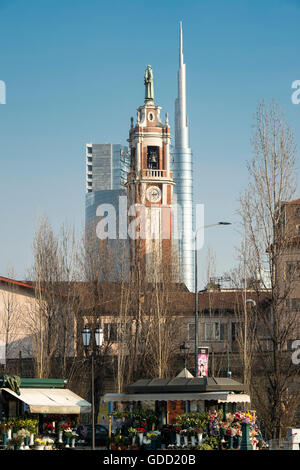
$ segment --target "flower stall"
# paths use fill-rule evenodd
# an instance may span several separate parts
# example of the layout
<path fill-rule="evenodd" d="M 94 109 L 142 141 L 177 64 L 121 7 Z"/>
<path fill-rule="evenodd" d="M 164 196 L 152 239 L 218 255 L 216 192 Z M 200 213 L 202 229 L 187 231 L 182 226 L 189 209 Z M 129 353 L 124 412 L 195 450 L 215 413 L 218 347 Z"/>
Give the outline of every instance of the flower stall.
<path fill-rule="evenodd" d="M 109 402 L 111 410 L 115 405 L 115 410 L 111 414 L 110 432 L 112 449 L 139 448 L 152 450 L 160 448 L 189 448 L 205 450 L 217 449 L 222 450 L 244 449 L 248 450 L 263 447 L 263 440 L 256 419 L 256 413 L 245 410 L 251 399 L 247 394 L 244 385 L 229 378 L 201 377 L 184 377 L 180 376 L 173 379 L 163 379 L 141 380 L 127 387 L 126 392 L 119 394 L 108 394 L 104 395 L 104 401 Z M 114 420 L 118 420 L 117 427 L 111 426 Z"/>
<path fill-rule="evenodd" d="M 45 450 L 74 448 L 77 437 L 76 430 L 80 415 L 91 412 L 91 405 L 73 392 L 65 387 L 67 381 L 62 379 L 36 379 L 22 378 L 19 382 L 19 387 L 10 387 L 10 382 L 0 384 L 0 408 L 2 419 L 0 426 L 1 433 L 0 438 L 0 446 L 2 440 L 2 447 L 18 450 Z"/>

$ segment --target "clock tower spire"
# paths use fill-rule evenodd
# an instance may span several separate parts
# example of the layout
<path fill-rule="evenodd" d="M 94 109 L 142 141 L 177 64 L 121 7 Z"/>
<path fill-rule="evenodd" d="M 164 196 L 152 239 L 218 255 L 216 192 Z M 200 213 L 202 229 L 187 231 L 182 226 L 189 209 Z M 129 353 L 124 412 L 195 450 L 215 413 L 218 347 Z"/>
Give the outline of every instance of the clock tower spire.
<path fill-rule="evenodd" d="M 135 125 L 132 117 L 128 140 L 130 148 L 131 162 L 127 182 L 129 212 L 129 230 L 131 250 L 131 265 L 133 269 L 139 261 L 142 265 L 148 280 L 153 279 L 154 267 L 156 274 L 163 266 L 172 264 L 172 199 L 174 182 L 170 166 L 170 142 L 171 138 L 167 112 L 163 123 L 160 114 L 161 108 L 154 103 L 153 69 L 148 65 L 144 75 L 145 95 L 144 104 L 137 109 L 137 119 Z"/>

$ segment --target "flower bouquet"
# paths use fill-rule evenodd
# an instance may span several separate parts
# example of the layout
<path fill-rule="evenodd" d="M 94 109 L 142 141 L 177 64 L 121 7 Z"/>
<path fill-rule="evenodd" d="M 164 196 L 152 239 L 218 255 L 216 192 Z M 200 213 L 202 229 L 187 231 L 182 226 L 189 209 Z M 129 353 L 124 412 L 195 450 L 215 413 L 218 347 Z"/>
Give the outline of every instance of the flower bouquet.
<path fill-rule="evenodd" d="M 15 437 L 14 438 L 10 440 L 10 444 L 13 446 L 14 450 L 20 450 L 20 448 L 24 440 L 24 437 L 21 435 L 15 435 Z"/>
<path fill-rule="evenodd" d="M 186 448 L 188 444 L 189 430 L 187 429 L 182 429 L 180 432 L 180 436 L 182 436 L 184 440 L 184 445 Z"/>
<path fill-rule="evenodd" d="M 71 428 L 69 427 L 68 427 L 64 429 L 64 435 L 66 443 L 65 446 L 66 448 L 70 447 L 70 440 L 73 436 L 73 432 Z"/>
<path fill-rule="evenodd" d="M 43 436 L 43 440 L 46 442 L 45 446 L 45 450 L 51 450 L 53 449 L 54 439 L 49 437 L 50 436 L 45 436 L 44 438 Z"/>
<path fill-rule="evenodd" d="M 55 428 L 53 424 L 51 423 L 46 423 L 44 426 L 44 431 L 50 434 L 51 434 L 55 432 Z"/>
<path fill-rule="evenodd" d="M 143 443 L 144 436 L 145 430 L 145 428 L 141 427 L 138 427 L 137 429 L 137 433 L 139 437 L 139 441 L 140 447 Z"/>
<path fill-rule="evenodd" d="M 22 428 L 17 432 L 17 436 L 23 437 L 22 438 L 21 448 L 22 448 L 23 444 L 25 444 L 25 449 L 29 449 L 29 441 L 30 433 L 27 429 L 23 428 Z"/>
<path fill-rule="evenodd" d="M 191 445 L 194 447 L 196 444 L 196 437 L 197 435 L 196 428 L 191 427 L 187 429 L 189 438 L 191 439 Z"/>
<path fill-rule="evenodd" d="M 131 437 L 131 442 L 134 447 L 136 444 L 137 429 L 133 427 L 129 427 L 128 430 L 128 435 L 130 439 Z"/>
<path fill-rule="evenodd" d="M 35 449 L 38 450 L 44 450 L 46 443 L 46 441 L 41 439 L 37 439 L 39 438 L 35 439 Z"/>
<path fill-rule="evenodd" d="M 70 428 L 70 424 L 63 423 L 59 423 L 57 427 L 58 431 L 58 441 L 59 443 L 63 443 L 63 436 L 65 429 L 66 429 Z"/>
<path fill-rule="evenodd" d="M 182 428 L 180 427 L 175 427 L 176 437 L 176 446 L 179 447 L 181 446 L 181 436 Z"/>
<path fill-rule="evenodd" d="M 74 431 L 72 431 L 71 442 L 71 447 L 74 448 L 75 446 L 76 439 L 80 436 Z"/>
<path fill-rule="evenodd" d="M 128 448 L 128 443 L 129 445 L 128 438 L 125 436 L 123 436 L 119 434 L 114 437 L 114 441 L 115 445 L 118 450 L 124 450 Z"/>
<path fill-rule="evenodd" d="M 198 445 L 201 445 L 202 444 L 203 436 L 203 431 L 202 427 L 199 427 L 195 428 L 195 431 L 198 438 Z"/>

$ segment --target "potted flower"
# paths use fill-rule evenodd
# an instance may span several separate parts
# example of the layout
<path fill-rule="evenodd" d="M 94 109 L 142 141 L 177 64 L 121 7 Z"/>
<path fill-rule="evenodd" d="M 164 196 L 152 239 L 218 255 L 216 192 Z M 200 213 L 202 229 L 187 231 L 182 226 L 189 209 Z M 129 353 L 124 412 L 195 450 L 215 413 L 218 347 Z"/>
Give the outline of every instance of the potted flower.
<path fill-rule="evenodd" d="M 183 436 L 184 440 L 184 446 L 187 446 L 188 444 L 188 429 L 183 429 L 180 431 L 180 435 Z"/>
<path fill-rule="evenodd" d="M 20 448 L 23 442 L 23 438 L 24 439 L 22 435 L 17 435 L 17 433 L 15 437 L 10 440 L 12 441 L 10 441 L 15 451 L 16 450 L 20 450 Z"/>
<path fill-rule="evenodd" d="M 63 436 L 64 430 L 68 428 L 69 427 L 71 426 L 69 424 L 59 423 L 57 429 L 58 427 L 58 441 L 59 443 L 63 443 Z"/>
<path fill-rule="evenodd" d="M 146 441 L 144 440 L 145 445 L 146 443 L 146 450 L 154 450 L 156 449 L 156 441 L 158 438 L 158 436 L 157 431 L 151 431 L 146 434 Z M 149 446 L 149 449 L 148 448 Z"/>
<path fill-rule="evenodd" d="M 45 423 L 44 426 L 44 432 L 47 432 L 45 433 L 51 434 L 55 432 L 55 428 L 53 424 L 54 423 Z"/>
<path fill-rule="evenodd" d="M 54 439 L 50 438 L 51 437 L 46 436 L 44 439 L 46 443 L 45 448 L 45 450 L 52 450 L 54 442 Z"/>
<path fill-rule="evenodd" d="M 195 430 L 196 434 L 198 438 L 198 445 L 201 445 L 203 440 L 203 431 L 202 427 L 196 427 Z"/>
<path fill-rule="evenodd" d="M 137 429 L 137 433 L 139 437 L 139 443 L 141 447 L 143 443 L 144 434 L 145 432 L 145 428 L 139 427 Z"/>
<path fill-rule="evenodd" d="M 236 445 L 237 449 L 240 449 L 241 442 L 242 436 L 242 431 L 240 426 L 236 428 Z"/>
<path fill-rule="evenodd" d="M 68 448 L 70 447 L 70 440 L 73 436 L 73 432 L 71 428 L 69 427 L 68 427 L 64 429 L 64 434 L 65 440 L 66 442 L 65 447 Z"/>
<path fill-rule="evenodd" d="M 191 440 L 191 445 L 194 446 L 196 445 L 196 439 L 197 433 L 195 429 L 195 428 L 190 427 L 192 428 L 189 428 L 188 430 L 188 434 Z"/>
<path fill-rule="evenodd" d="M 134 446 L 136 442 L 137 430 L 137 429 L 133 427 L 129 427 L 128 431 L 128 435 L 131 439 L 132 441 L 132 445 Z"/>
<path fill-rule="evenodd" d="M 75 446 L 76 439 L 80 436 L 74 431 L 73 431 L 71 439 L 71 447 L 74 448 Z"/>
<path fill-rule="evenodd" d="M 182 429 L 181 427 L 177 427 L 175 428 L 176 434 L 176 446 L 179 447 L 181 446 L 181 433 Z"/>
<path fill-rule="evenodd" d="M 23 428 L 21 428 L 17 433 L 18 438 L 19 436 L 23 438 L 22 439 L 21 447 L 22 449 L 24 444 L 25 445 L 25 449 L 29 449 L 29 441 L 30 433 L 27 429 Z"/>
<path fill-rule="evenodd" d="M 38 420 L 34 419 L 26 419 L 24 422 L 24 429 L 26 429 L 29 433 L 29 437 L 27 437 L 25 441 L 25 445 L 29 446 L 33 446 L 34 444 L 34 436 L 37 432 L 37 430 Z"/>
<path fill-rule="evenodd" d="M 233 449 L 233 438 L 236 432 L 234 428 L 230 426 L 229 425 L 226 431 L 226 434 L 228 438 L 228 444 L 229 442 L 228 449 L 231 450 Z"/>
<path fill-rule="evenodd" d="M 114 437 L 114 441 L 116 446 L 116 449 L 121 450 L 125 450 L 127 448 L 126 445 L 127 441 L 126 437 L 125 437 L 120 434 L 119 434 Z"/>
<path fill-rule="evenodd" d="M 46 443 L 46 441 L 38 438 L 36 439 L 35 440 L 35 449 L 38 450 L 44 450 Z"/>

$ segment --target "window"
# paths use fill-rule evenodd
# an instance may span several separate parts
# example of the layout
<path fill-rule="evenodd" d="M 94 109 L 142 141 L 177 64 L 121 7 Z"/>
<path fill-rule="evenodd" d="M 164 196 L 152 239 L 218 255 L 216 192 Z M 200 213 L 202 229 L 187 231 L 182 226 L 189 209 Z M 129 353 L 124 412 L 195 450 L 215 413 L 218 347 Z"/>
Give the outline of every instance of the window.
<path fill-rule="evenodd" d="M 290 280 L 294 279 L 299 279 L 300 277 L 300 261 L 288 261 L 286 264 L 286 278 Z"/>
<path fill-rule="evenodd" d="M 147 149 L 147 168 L 152 169 L 159 169 L 159 147 L 155 146 L 148 146 Z"/>
<path fill-rule="evenodd" d="M 90 156 L 88 156 L 88 162 L 91 163 L 92 161 L 92 157 Z"/>
<path fill-rule="evenodd" d="M 88 165 L 87 167 L 88 171 L 92 171 L 92 165 Z"/>
<path fill-rule="evenodd" d="M 92 187 L 92 181 L 88 181 L 88 186 L 91 187 Z"/>
<path fill-rule="evenodd" d="M 296 311 L 300 310 L 300 298 L 294 298 L 290 299 L 287 299 L 286 302 L 287 307 L 289 310 Z"/>
<path fill-rule="evenodd" d="M 105 323 L 104 326 L 104 341 L 109 342 L 116 342 L 118 341 L 117 328 L 118 323 Z"/>
<path fill-rule="evenodd" d="M 87 147 L 87 150 L 88 154 L 92 154 L 92 147 Z"/>
<path fill-rule="evenodd" d="M 136 157 L 136 150 L 137 149 L 133 148 L 131 150 L 131 165 L 132 169 L 135 169 Z"/>
<path fill-rule="evenodd" d="M 205 322 L 202 327 L 201 330 L 202 330 L 201 335 L 202 340 L 207 341 L 227 341 L 228 339 L 228 327 L 227 323 L 221 322 L 217 321 L 219 322 Z"/>
<path fill-rule="evenodd" d="M 194 341 L 195 339 L 195 324 L 193 323 L 189 323 L 188 326 L 188 341 Z"/>
<path fill-rule="evenodd" d="M 297 207 L 295 210 L 295 215 L 296 217 L 300 217 L 300 207 Z"/>
<path fill-rule="evenodd" d="M 237 339 L 239 335 L 239 330 L 240 326 L 239 323 L 235 322 L 232 322 L 231 325 L 231 341 L 233 342 L 237 341 Z"/>
<path fill-rule="evenodd" d="M 117 342 L 122 341 L 122 338 L 125 342 L 126 337 L 131 334 L 131 324 L 127 323 L 126 324 L 116 323 L 105 323 L 104 326 L 104 341 L 109 342 Z"/>

